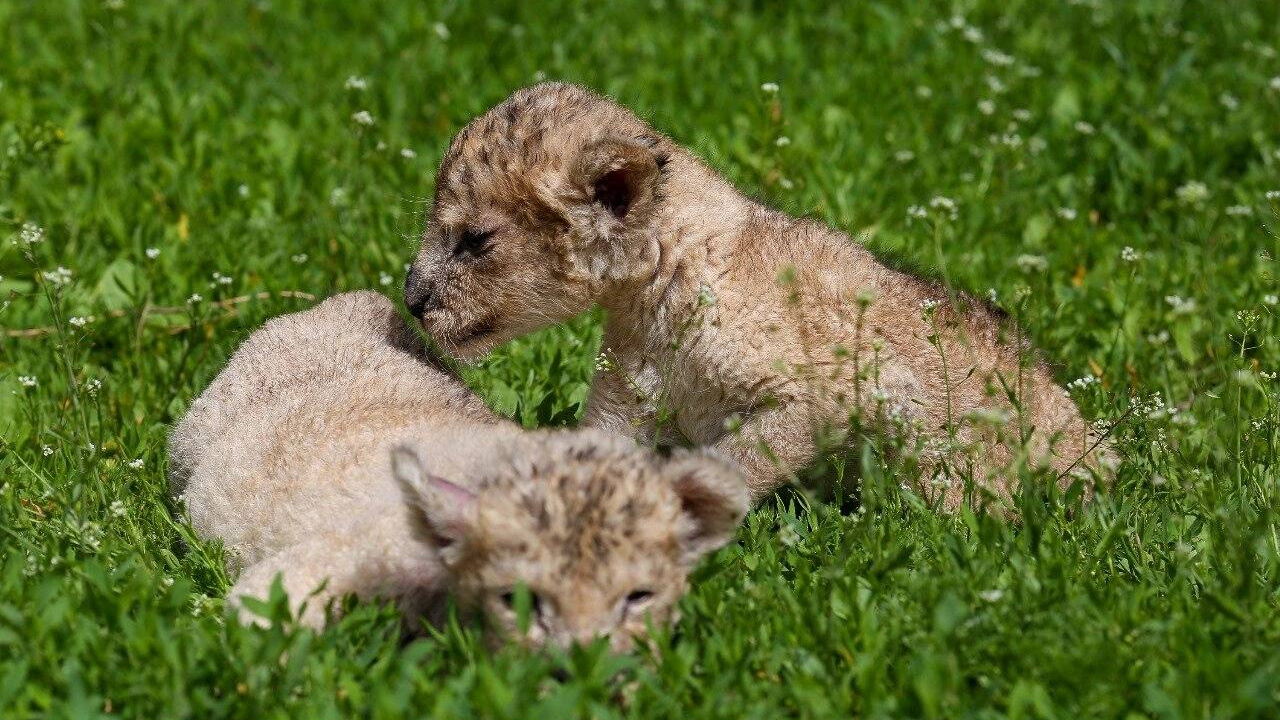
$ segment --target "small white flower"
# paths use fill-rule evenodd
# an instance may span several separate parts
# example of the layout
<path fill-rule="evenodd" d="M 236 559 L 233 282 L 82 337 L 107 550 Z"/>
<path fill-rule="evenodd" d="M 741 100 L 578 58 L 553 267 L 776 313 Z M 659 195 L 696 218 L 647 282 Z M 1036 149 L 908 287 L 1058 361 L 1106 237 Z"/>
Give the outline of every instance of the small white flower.
<path fill-rule="evenodd" d="M 237 189 L 238 195 L 242 198 L 248 198 L 250 194 L 251 190 L 247 184 L 240 184 Z"/>
<path fill-rule="evenodd" d="M 50 456 L 54 453 L 54 449 L 50 446 L 46 444 L 47 445 L 42 445 L 41 451 L 42 455 L 46 457 Z"/>
<path fill-rule="evenodd" d="M 978 110 L 984 115 L 992 115 L 995 111 L 995 106 L 994 102 L 988 99 L 983 99 L 978 102 L 977 105 Z"/>
<path fill-rule="evenodd" d="M 990 303 L 994 304 L 998 303 L 998 294 L 995 288 L 988 288 L 986 295 L 987 298 Z"/>
<path fill-rule="evenodd" d="M 376 122 L 373 116 L 368 110 L 360 110 L 352 114 L 351 118 L 356 124 L 364 126 L 371 126 Z"/>
<path fill-rule="evenodd" d="M 939 301 L 932 299 L 926 299 L 920 302 L 920 309 L 927 314 L 935 310 L 940 305 Z"/>
<path fill-rule="evenodd" d="M 998 77 L 991 75 L 989 75 L 984 78 L 985 83 L 992 92 L 996 94 L 1002 94 L 1006 92 L 1007 88 L 1003 82 Z"/>
<path fill-rule="evenodd" d="M 1019 108 L 1012 111 L 1012 117 L 1019 122 L 1029 122 L 1033 116 L 1031 112 L 1024 108 Z"/>
<path fill-rule="evenodd" d="M 54 271 L 42 272 L 42 277 L 48 282 L 56 286 L 61 286 L 70 282 L 72 278 L 72 271 L 67 268 L 59 265 Z"/>
<path fill-rule="evenodd" d="M 380 285 L 386 286 L 390 285 L 393 281 L 393 277 L 389 274 L 385 272 L 381 272 L 379 275 L 379 281 Z"/>
<path fill-rule="evenodd" d="M 978 44 L 982 42 L 984 38 L 982 31 L 975 27 L 971 26 L 964 27 L 964 29 L 962 34 L 965 40 L 974 44 Z"/>
<path fill-rule="evenodd" d="M 417 154 L 413 149 L 405 147 L 400 150 L 400 156 L 405 159 L 411 159 L 416 158 Z"/>
<path fill-rule="evenodd" d="M 1278 302 L 1280 302 L 1280 297 L 1276 294 L 1268 294 L 1264 295 L 1262 299 L 1265 304 L 1270 305 L 1277 305 Z"/>
<path fill-rule="evenodd" d="M 983 600 L 990 603 L 998 602 L 1003 596 L 1003 591 L 998 589 L 991 589 L 979 593 L 979 597 Z"/>
<path fill-rule="evenodd" d="M 786 136 L 779 136 L 775 141 L 775 145 L 778 147 L 784 147 L 790 144 L 791 142 L 790 138 Z"/>
<path fill-rule="evenodd" d="M 1155 345 L 1162 345 L 1168 342 L 1170 338 L 1170 333 L 1166 330 L 1162 330 L 1157 333 L 1148 334 L 1146 338 L 1149 343 Z"/>
<path fill-rule="evenodd" d="M 1085 375 L 1072 381 L 1068 382 L 1066 386 L 1068 390 L 1082 390 L 1097 384 L 1099 382 L 1098 378 L 1091 373 Z"/>
<path fill-rule="evenodd" d="M 911 162 L 915 157 L 915 153 L 909 150 L 900 150 L 895 152 L 894 157 L 897 162 L 905 164 Z"/>
<path fill-rule="evenodd" d="M 1240 104 L 1239 99 L 1232 95 L 1224 92 L 1219 98 L 1219 102 L 1229 111 L 1234 111 L 1238 109 Z"/>
<path fill-rule="evenodd" d="M 203 301 L 203 296 L 198 293 L 193 293 L 187 300 L 187 304 L 192 305 L 196 304 Z"/>
<path fill-rule="evenodd" d="M 1192 298 L 1183 298 L 1177 295 L 1167 295 L 1164 300 L 1170 305 L 1172 315 L 1185 315 L 1190 314 L 1196 310 L 1196 301 Z"/>
<path fill-rule="evenodd" d="M 346 189 L 342 187 L 337 187 L 333 189 L 332 188 L 329 199 L 330 205 L 334 207 L 340 207 L 346 204 L 348 195 L 348 193 Z"/>
<path fill-rule="evenodd" d="M 1273 190 L 1265 192 L 1265 199 L 1272 201 L 1280 201 L 1280 190 Z"/>
<path fill-rule="evenodd" d="M 1047 147 L 1047 141 L 1037 135 L 1036 137 L 1032 137 L 1028 144 L 1028 149 L 1033 155 L 1037 155 L 1044 151 Z"/>
<path fill-rule="evenodd" d="M 93 378 L 86 383 L 85 388 L 86 394 L 91 397 L 96 396 L 102 387 L 101 379 Z"/>
<path fill-rule="evenodd" d="M 128 462 L 127 465 L 132 469 L 142 469 L 144 466 L 144 461 L 141 457 Z"/>
<path fill-rule="evenodd" d="M 115 517 L 123 517 L 128 513 L 124 504 L 121 500 L 114 500 L 109 507 L 110 514 Z"/>
<path fill-rule="evenodd" d="M 1096 132 L 1096 128 L 1090 123 L 1083 121 L 1076 121 L 1073 126 L 1076 131 L 1085 135 L 1092 135 Z"/>
<path fill-rule="evenodd" d="M 1023 140 L 1021 136 L 1017 133 L 1006 133 L 1000 136 L 999 141 L 1003 145 L 1013 149 L 1016 149 L 1022 146 Z"/>
<path fill-rule="evenodd" d="M 22 225 L 19 234 L 20 239 L 24 245 L 31 245 L 43 242 L 45 238 L 45 232 L 41 227 L 33 223 L 27 222 Z"/>
<path fill-rule="evenodd" d="M 309 257 L 306 253 L 300 253 L 291 256 L 291 260 L 296 264 L 302 264 L 306 263 Z"/>
<path fill-rule="evenodd" d="M 950 198 L 943 196 L 934 196 L 929 203 L 930 208 L 944 212 L 953 220 L 957 219 L 958 215 L 958 207 L 956 201 Z"/>
<path fill-rule="evenodd" d="M 31 388 L 38 386 L 38 380 L 33 376 L 22 375 L 17 377 L 18 383 L 24 387 Z"/>
<path fill-rule="evenodd" d="M 1121 251 L 1120 255 L 1122 260 L 1130 263 L 1137 262 L 1140 258 L 1140 253 L 1130 246 L 1125 246 Z"/>
<path fill-rule="evenodd" d="M 97 448 L 95 444 L 90 442 L 86 446 L 86 450 L 88 454 L 92 454 L 96 452 Z"/>
<path fill-rule="evenodd" d="M 775 94 L 779 92 L 780 88 L 778 84 L 773 82 L 765 82 L 760 87 L 761 91 L 770 94 Z"/>
<path fill-rule="evenodd" d="M 215 271 L 212 275 L 213 283 L 211 283 L 211 287 L 217 285 L 228 285 L 232 284 L 233 280 L 231 277 Z"/>
<path fill-rule="evenodd" d="M 362 91 L 367 89 L 367 79 L 355 75 L 351 75 L 345 80 L 344 87 L 349 90 Z"/>
<path fill-rule="evenodd" d="M 1059 207 L 1056 212 L 1059 217 L 1067 221 L 1074 221 L 1078 216 L 1077 211 L 1073 208 L 1063 206 L 1065 207 Z"/>
<path fill-rule="evenodd" d="M 441 22 L 437 22 L 433 24 L 432 28 L 435 34 L 442 40 L 448 40 L 451 34 L 447 26 Z"/>
<path fill-rule="evenodd" d="M 154 260 L 159 256 L 161 252 L 159 248 L 155 247 L 149 247 L 145 249 L 144 253 L 147 258 Z"/>
<path fill-rule="evenodd" d="M 928 86 L 920 85 L 915 88 L 915 94 L 922 99 L 927 99 L 933 96 L 933 90 Z"/>
<path fill-rule="evenodd" d="M 1269 84 L 1269 88 L 1273 91 L 1280 92 L 1280 76 L 1277 76 L 1270 79 Z"/>
<path fill-rule="evenodd" d="M 1252 207 L 1245 205 L 1233 205 L 1228 207 L 1224 210 L 1228 216 L 1237 217 L 1246 217 L 1254 215 Z"/>
<path fill-rule="evenodd" d="M 1205 184 L 1199 181 L 1192 180 L 1187 182 L 1175 190 L 1175 194 L 1179 202 L 1188 205 L 1195 205 L 1201 203 L 1207 199 L 1210 194 L 1209 190 Z"/>
<path fill-rule="evenodd" d="M 998 50 L 993 48 L 986 48 L 981 53 L 981 57 L 987 62 L 993 65 L 1001 67 L 1007 67 L 1013 65 L 1015 61 L 1013 57 Z"/>
<path fill-rule="evenodd" d="M 162 583 L 166 588 L 171 586 L 175 583 L 174 578 L 167 576 L 163 578 Z"/>
<path fill-rule="evenodd" d="M 924 219 L 928 217 L 928 212 L 924 207 L 917 205 L 911 205 L 907 210 L 908 217 L 916 219 Z"/>
<path fill-rule="evenodd" d="M 794 182 L 790 179 L 786 177 L 780 177 L 778 180 L 778 185 L 785 190 L 791 190 L 794 186 Z"/>
<path fill-rule="evenodd" d="M 73 326 L 78 328 L 82 328 L 86 325 L 88 321 L 85 317 L 79 316 L 73 316 L 68 319 L 68 323 Z"/>
<path fill-rule="evenodd" d="M 1021 254 L 1016 257 L 1014 261 L 1018 268 L 1024 272 L 1039 272 L 1048 269 L 1048 260 L 1042 256 L 1029 254 Z"/>

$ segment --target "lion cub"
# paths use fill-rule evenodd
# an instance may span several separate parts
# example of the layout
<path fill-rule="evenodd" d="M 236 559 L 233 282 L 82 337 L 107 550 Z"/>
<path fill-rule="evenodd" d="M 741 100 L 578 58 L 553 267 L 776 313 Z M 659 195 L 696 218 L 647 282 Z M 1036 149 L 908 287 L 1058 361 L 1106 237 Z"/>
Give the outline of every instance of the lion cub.
<path fill-rule="evenodd" d="M 423 348 L 388 299 L 373 292 L 335 296 L 310 310 L 273 319 L 248 339 L 173 431 L 170 448 L 173 490 L 184 495 L 193 526 L 202 538 L 222 540 L 238 580 L 229 595 L 235 607 L 246 597 L 264 597 L 277 574 L 306 625 L 322 626 L 328 602 L 347 593 L 394 600 L 409 620 L 438 617 L 444 595 L 453 594 L 461 607 L 484 614 L 494 637 L 560 645 L 605 636 L 616 651 L 627 650 L 649 622 L 671 623 L 689 571 L 700 557 L 731 539 L 749 504 L 742 478 L 730 464 L 703 453 L 684 452 L 663 459 L 614 434 L 594 430 L 527 432 L 493 414 L 456 379 L 424 360 Z M 517 622 L 517 587 L 531 592 L 527 630 Z"/>
<path fill-rule="evenodd" d="M 1007 339 L 1000 314 L 967 297 L 885 266 L 845 235 L 813 221 L 795 219 L 748 199 L 687 151 L 611 100 L 571 84 L 551 83 L 523 89 L 467 125 L 453 141 L 439 168 L 432 215 L 405 285 L 406 304 L 445 350 L 463 359 L 475 358 L 503 341 L 574 316 L 599 303 L 606 312 L 603 367 L 593 381 L 585 422 L 652 441 L 669 434 L 723 450 L 746 471 L 754 499 L 769 493 L 814 457 L 816 432 L 844 424 L 851 413 L 915 439 L 926 473 L 921 489 L 953 509 L 964 501 L 962 476 L 970 475 L 995 496 L 1009 497 L 1013 484 L 1004 468 L 1020 460 L 1053 468 L 1065 488 L 1082 469 L 1098 470 L 1104 453 L 1074 403 L 1020 338 Z"/>

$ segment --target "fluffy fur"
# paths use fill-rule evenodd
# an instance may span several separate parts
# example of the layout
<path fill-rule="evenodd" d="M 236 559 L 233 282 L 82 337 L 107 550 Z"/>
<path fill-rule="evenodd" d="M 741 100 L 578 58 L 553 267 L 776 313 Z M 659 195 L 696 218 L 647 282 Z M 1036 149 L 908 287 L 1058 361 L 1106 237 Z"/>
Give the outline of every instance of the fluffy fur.
<path fill-rule="evenodd" d="M 318 628 L 332 599 L 348 594 L 394 600 L 409 618 L 434 617 L 444 594 L 452 593 L 464 609 L 483 613 L 495 638 L 562 644 L 606 635 L 616 650 L 627 649 L 648 622 L 671 622 L 691 568 L 702 555 L 730 540 L 749 503 L 741 477 L 731 465 L 707 454 L 681 453 L 664 460 L 612 434 L 592 430 L 527 432 L 495 416 L 462 384 L 427 360 L 418 339 L 405 327 L 388 298 L 364 291 L 335 297 L 310 310 L 273 319 L 243 344 L 173 432 L 170 446 L 172 489 L 183 496 L 198 535 L 223 541 L 238 579 L 229 595 L 237 608 L 243 597 L 264 597 L 277 574 L 304 622 Z M 533 597 L 529 626 L 517 625 L 518 586 L 527 586 Z"/>
<path fill-rule="evenodd" d="M 920 449 L 926 472 L 920 489 L 954 509 L 965 500 L 959 477 L 972 474 L 992 495 L 1008 497 L 1013 487 L 1007 467 L 1018 462 L 1051 467 L 1066 488 L 1073 468 L 1089 482 L 1106 454 L 1070 398 L 995 311 L 968 297 L 887 267 L 847 236 L 815 222 L 795 219 L 748 199 L 687 151 L 616 103 L 577 86 L 553 82 L 521 90 L 466 126 L 454 139 L 439 169 L 432 214 L 406 285 L 406 302 L 444 349 L 463 359 L 475 358 L 505 340 L 574 316 L 599 302 L 606 311 L 604 366 L 593 382 L 586 423 L 655 442 L 679 437 L 721 449 L 745 470 L 755 499 L 770 492 L 813 458 L 815 433 L 843 425 L 850 414 L 903 435 Z"/>

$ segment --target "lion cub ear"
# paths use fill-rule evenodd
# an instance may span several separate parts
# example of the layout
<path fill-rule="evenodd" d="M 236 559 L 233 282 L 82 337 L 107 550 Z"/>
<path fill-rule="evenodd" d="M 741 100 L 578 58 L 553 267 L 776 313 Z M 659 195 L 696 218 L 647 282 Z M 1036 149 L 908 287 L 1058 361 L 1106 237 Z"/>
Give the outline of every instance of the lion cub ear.
<path fill-rule="evenodd" d="M 681 503 L 682 517 L 681 539 L 685 561 L 691 563 L 732 540 L 737 528 L 749 510 L 749 494 L 744 477 L 735 464 L 706 449 L 700 450 L 676 450 L 663 469 Z"/>
<path fill-rule="evenodd" d="M 393 474 L 399 482 L 405 498 L 429 538 L 435 546 L 446 564 L 452 564 L 460 555 L 462 545 L 475 521 L 475 492 L 429 472 L 418 452 L 410 445 L 398 445 L 391 451 L 391 465 Z"/>
<path fill-rule="evenodd" d="M 589 203 L 593 222 L 598 227 L 615 226 L 620 223 L 625 227 L 644 222 L 653 209 L 660 173 L 660 161 L 653 148 L 656 142 L 647 139 L 631 138 L 610 134 L 593 141 L 584 148 L 573 170 L 574 180 Z"/>

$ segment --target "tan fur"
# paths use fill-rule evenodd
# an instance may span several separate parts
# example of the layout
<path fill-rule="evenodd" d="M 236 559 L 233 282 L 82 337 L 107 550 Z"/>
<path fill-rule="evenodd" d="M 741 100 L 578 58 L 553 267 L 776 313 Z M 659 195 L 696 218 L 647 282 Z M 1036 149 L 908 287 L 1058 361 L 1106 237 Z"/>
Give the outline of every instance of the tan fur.
<path fill-rule="evenodd" d="M 686 586 L 686 574 L 701 556 L 730 539 L 748 504 L 741 478 L 731 465 L 706 454 L 685 453 L 664 460 L 613 434 L 592 430 L 527 432 L 496 416 L 458 381 L 425 359 L 421 345 L 384 296 L 364 292 L 337 296 L 307 311 L 273 319 L 248 339 L 175 429 L 170 444 L 172 487 L 183 494 L 197 535 L 223 541 L 237 581 L 230 594 L 233 607 L 244 597 L 264 597 L 278 574 L 296 612 L 305 600 L 304 623 L 322 626 L 328 602 L 347 593 L 394 600 L 410 620 L 435 614 L 445 593 L 455 594 L 463 608 L 485 615 L 496 639 L 514 637 L 530 643 L 566 643 L 602 635 L 623 651 L 647 622 L 668 623 Z M 540 599 L 524 634 L 504 597 L 522 583 Z M 651 597 L 626 599 L 637 590 L 652 592 Z"/>
<path fill-rule="evenodd" d="M 964 499 L 958 476 L 971 474 L 997 496 L 1009 497 L 1012 485 L 1007 467 L 1017 459 L 1054 468 L 1064 488 L 1073 480 L 1068 468 L 1097 470 L 1106 448 L 1087 454 L 1096 441 L 1072 400 L 997 314 L 968 296 L 950 297 L 943 288 L 888 268 L 847 236 L 815 222 L 795 219 L 751 201 L 686 151 L 616 103 L 573 85 L 554 83 L 523 89 L 469 124 L 454 140 L 439 170 L 432 218 L 406 285 L 406 301 L 447 352 L 473 359 L 506 340 L 575 315 L 598 303 L 606 310 L 604 369 L 594 378 L 586 423 L 650 440 L 667 431 L 724 450 L 746 470 L 755 499 L 770 492 L 813 458 L 815 432 L 840 424 L 852 412 L 923 444 L 924 492 L 955 509 Z M 674 425 L 663 429 L 654 421 L 664 410 L 674 413 Z M 1021 413 L 1006 399 L 1006 387 L 1017 395 Z M 1030 435 L 1022 458 L 1021 433 Z"/>

